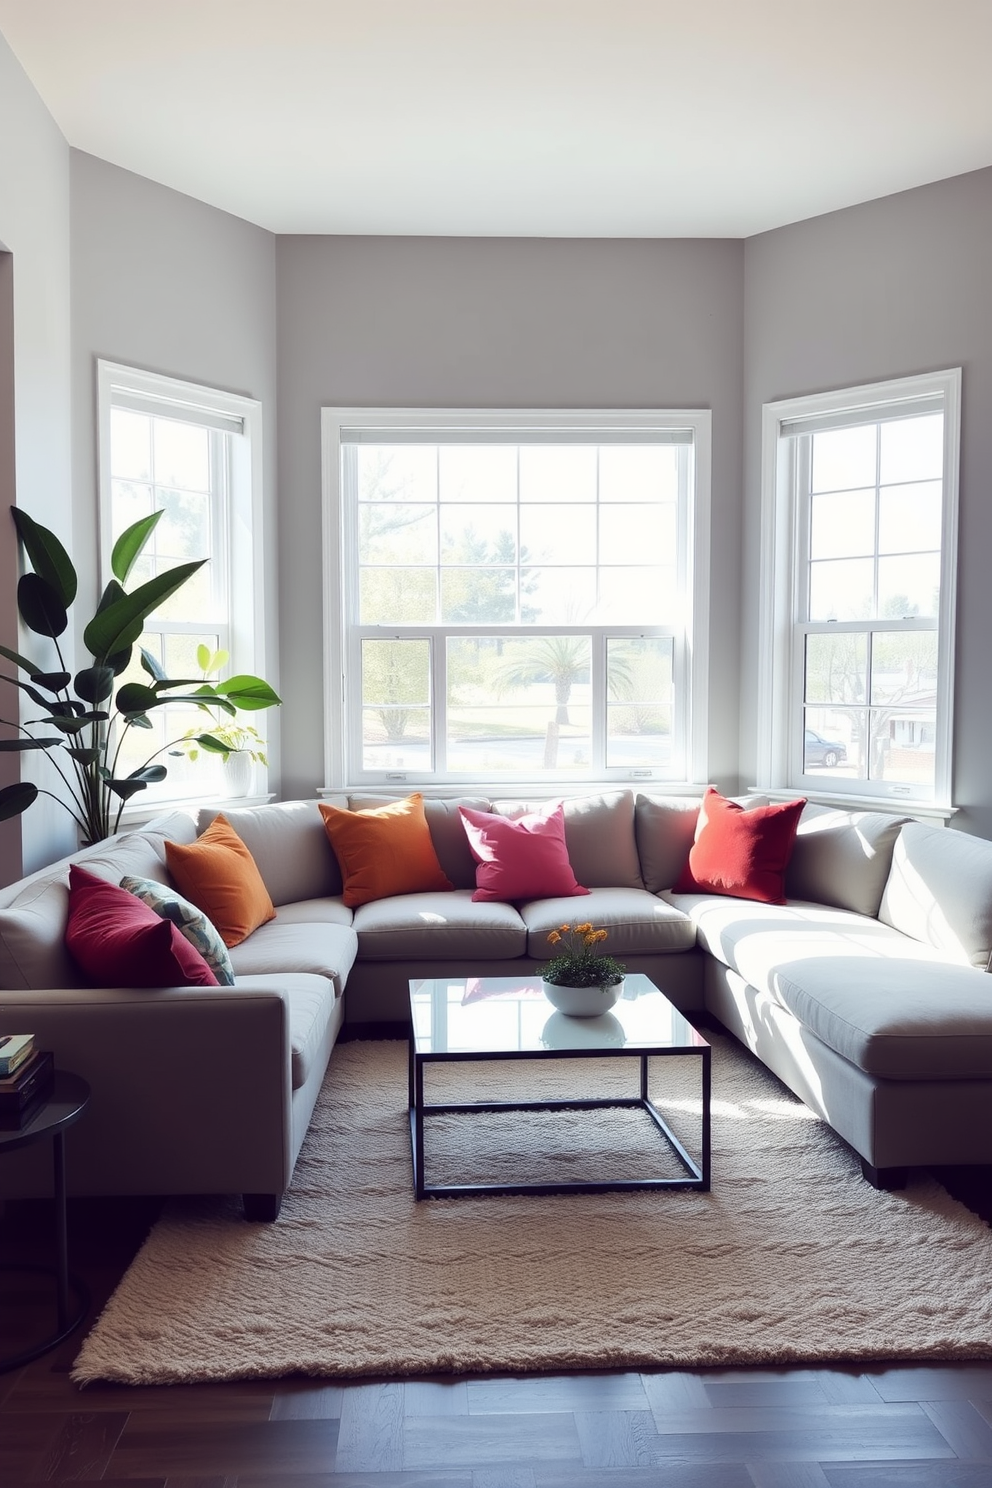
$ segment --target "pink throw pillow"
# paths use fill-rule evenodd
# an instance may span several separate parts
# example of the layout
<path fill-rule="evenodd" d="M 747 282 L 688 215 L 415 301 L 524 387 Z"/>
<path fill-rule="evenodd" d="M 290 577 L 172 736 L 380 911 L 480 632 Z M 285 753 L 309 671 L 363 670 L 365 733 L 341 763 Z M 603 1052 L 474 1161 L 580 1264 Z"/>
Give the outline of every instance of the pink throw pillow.
<path fill-rule="evenodd" d="M 162 918 L 131 893 L 73 864 L 69 872 L 69 912 L 64 944 L 92 984 L 113 987 L 218 986 L 217 979 L 204 959 L 172 922 Z"/>
<path fill-rule="evenodd" d="M 516 820 L 460 806 L 459 811 L 473 856 L 477 863 L 474 901 L 508 901 L 586 895 L 590 891 L 577 883 L 569 862 L 565 840 L 563 807 L 559 806 L 549 813 L 523 815 Z"/>

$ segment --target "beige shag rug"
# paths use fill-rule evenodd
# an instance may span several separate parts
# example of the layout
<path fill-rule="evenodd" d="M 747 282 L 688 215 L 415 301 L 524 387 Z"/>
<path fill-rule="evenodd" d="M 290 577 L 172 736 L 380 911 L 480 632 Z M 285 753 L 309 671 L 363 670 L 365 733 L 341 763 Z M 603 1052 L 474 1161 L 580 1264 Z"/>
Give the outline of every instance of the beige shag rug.
<path fill-rule="evenodd" d="M 895 1359 L 992 1358 L 992 1231 L 927 1177 L 900 1193 L 876 1193 L 861 1178 L 857 1161 L 831 1132 L 731 1041 L 720 1038 L 714 1051 L 713 1190 L 454 1199 L 414 1202 L 411 1183 L 405 1045 L 397 1042 L 339 1044 L 278 1223 L 246 1224 L 234 1200 L 175 1201 L 157 1224 L 84 1344 L 72 1372 L 75 1381 L 184 1382 L 302 1374 L 335 1377 Z M 428 1180 L 662 1174 L 665 1146 L 643 1114 L 615 1112 L 438 1118 L 428 1146 Z M 629 1094 L 637 1063 L 577 1061 L 559 1065 L 455 1066 L 452 1087 L 431 1086 L 431 1095 L 479 1099 L 518 1078 L 573 1096 L 622 1078 Z M 696 1061 L 655 1060 L 651 1078 L 690 1145 L 698 1122 L 698 1098 L 689 1076 Z"/>

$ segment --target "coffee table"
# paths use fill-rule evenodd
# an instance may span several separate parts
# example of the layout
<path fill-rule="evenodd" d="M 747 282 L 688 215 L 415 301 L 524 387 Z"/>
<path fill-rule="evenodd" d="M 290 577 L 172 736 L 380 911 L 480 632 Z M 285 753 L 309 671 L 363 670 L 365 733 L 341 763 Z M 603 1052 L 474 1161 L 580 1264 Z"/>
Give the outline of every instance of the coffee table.
<path fill-rule="evenodd" d="M 645 974 L 627 975 L 623 996 L 608 1013 L 594 1018 L 572 1018 L 555 1012 L 542 994 L 540 976 L 418 979 L 410 981 L 409 1110 L 415 1198 L 672 1189 L 710 1189 L 710 1121 L 711 1047 Z M 587 1182 L 430 1184 L 425 1173 L 424 1126 L 433 1116 L 491 1112 L 582 1111 L 631 1106 L 645 1111 L 684 1169 L 681 1176 Z M 436 1104 L 425 1099 L 424 1076 L 428 1066 L 458 1062 L 562 1061 L 586 1059 L 633 1059 L 639 1062 L 639 1093 L 635 1096 L 522 1101 L 480 1101 L 463 1104 Z M 700 1151 L 698 1160 L 688 1153 L 649 1094 L 649 1060 L 656 1058 L 690 1058 L 698 1061 L 701 1093 Z"/>

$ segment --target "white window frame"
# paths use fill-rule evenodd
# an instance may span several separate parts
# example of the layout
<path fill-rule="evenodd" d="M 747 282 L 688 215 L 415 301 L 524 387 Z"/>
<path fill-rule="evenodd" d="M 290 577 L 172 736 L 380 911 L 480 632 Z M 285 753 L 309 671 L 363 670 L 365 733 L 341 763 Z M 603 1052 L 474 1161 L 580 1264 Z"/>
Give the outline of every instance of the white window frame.
<path fill-rule="evenodd" d="M 263 514 L 262 406 L 260 401 L 222 390 L 98 358 L 97 365 L 98 469 L 101 592 L 112 576 L 111 557 L 113 545 L 110 446 L 112 408 L 120 407 L 206 426 L 228 435 L 224 510 L 218 513 L 217 529 L 222 538 L 222 551 L 208 555 L 227 615 L 225 647 L 231 655 L 224 675 L 262 672 L 266 631 L 265 573 L 261 539 Z M 121 819 L 133 822 L 164 807 L 217 794 L 207 787 L 201 795 L 191 796 L 188 786 L 177 792 L 168 781 L 150 787 L 125 808 Z M 264 794 L 267 790 L 267 771 L 257 764 L 254 785 Z M 169 630 L 182 630 L 182 624 L 174 624 Z"/>
<path fill-rule="evenodd" d="M 953 715 L 960 431 L 961 369 L 957 368 L 767 403 L 763 406 L 759 642 L 757 701 L 757 787 L 770 793 L 800 791 L 813 798 L 893 807 L 910 801 L 918 814 L 952 815 Z M 928 406 L 944 415 L 944 448 L 936 716 L 934 791 L 899 782 L 832 780 L 803 772 L 802 626 L 801 579 L 804 522 L 798 507 L 793 436 L 926 411 Z"/>
<path fill-rule="evenodd" d="M 455 776 L 413 771 L 369 771 L 361 768 L 360 727 L 349 715 L 347 675 L 354 662 L 348 637 L 357 620 L 357 598 L 352 575 L 357 571 L 357 554 L 347 518 L 342 487 L 342 447 L 356 435 L 395 434 L 406 429 L 419 434 L 471 433 L 500 435 L 509 442 L 513 434 L 554 438 L 603 430 L 604 436 L 689 431 L 692 441 L 692 469 L 683 535 L 687 598 L 684 659 L 675 658 L 675 687 L 683 689 L 685 778 L 676 780 L 656 769 L 612 769 L 581 779 L 563 772 L 530 782 L 516 776 L 499 778 L 514 789 L 582 788 L 614 781 L 638 781 L 662 792 L 702 785 L 708 780 L 707 740 L 711 443 L 711 410 L 505 410 L 381 409 L 324 407 L 322 411 L 323 556 L 325 645 L 325 790 L 401 788 L 423 783 L 436 795 L 463 793 L 464 788 L 490 780 L 460 772 Z M 535 626 L 534 633 L 580 631 L 588 634 L 589 627 Z M 500 634 L 506 626 L 478 626 L 480 633 Z M 635 626 L 609 628 L 642 635 Z"/>

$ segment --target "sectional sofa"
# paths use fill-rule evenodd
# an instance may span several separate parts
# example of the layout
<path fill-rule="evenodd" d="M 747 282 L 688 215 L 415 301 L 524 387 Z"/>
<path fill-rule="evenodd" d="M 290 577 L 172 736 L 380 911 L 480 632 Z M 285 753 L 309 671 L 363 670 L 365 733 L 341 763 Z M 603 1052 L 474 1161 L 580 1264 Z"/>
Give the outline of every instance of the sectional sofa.
<path fill-rule="evenodd" d="M 430 838 L 452 890 L 396 895 L 350 908 L 343 903 L 341 874 L 315 801 L 269 804 L 224 813 L 257 862 L 277 913 L 233 950 L 234 987 L 86 987 L 63 945 L 71 861 L 115 883 L 128 874 L 168 881 L 165 842 L 192 843 L 215 814 L 177 812 L 66 859 L 0 892 L 0 1024 L 31 1033 L 93 1086 L 91 1109 L 69 1136 L 69 1185 L 76 1194 L 241 1192 L 249 1218 L 276 1217 L 337 1036 L 403 1030 L 410 977 L 535 974 L 550 954 L 548 930 L 580 916 L 608 929 L 610 952 L 655 981 L 684 1011 L 714 1017 L 744 1043 L 860 1154 L 866 1178 L 878 1185 L 898 1185 L 909 1166 L 992 1161 L 992 843 L 905 818 L 806 805 L 786 874 L 786 904 L 772 904 L 715 893 L 673 893 L 693 844 L 700 801 L 615 791 L 564 800 L 565 835 L 571 868 L 589 895 L 514 903 L 473 901 L 476 868 L 454 800 L 425 801 Z M 0 1168 L 0 1196 L 44 1190 L 49 1176 L 35 1148 L 8 1155 Z M 517 818 L 535 802 L 473 798 L 460 803 Z M 382 805 L 383 797 L 327 797 L 329 803 L 353 810 Z"/>

